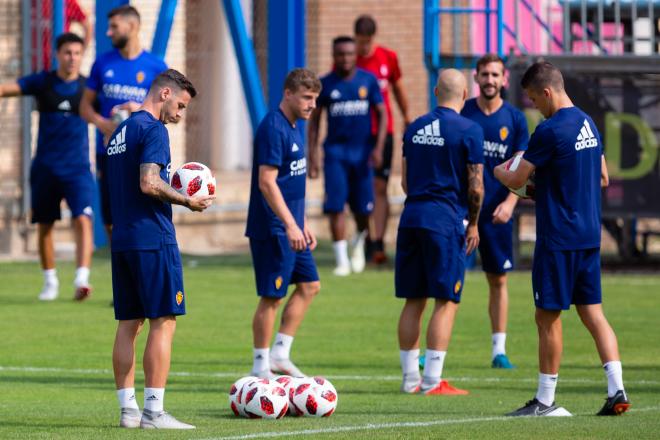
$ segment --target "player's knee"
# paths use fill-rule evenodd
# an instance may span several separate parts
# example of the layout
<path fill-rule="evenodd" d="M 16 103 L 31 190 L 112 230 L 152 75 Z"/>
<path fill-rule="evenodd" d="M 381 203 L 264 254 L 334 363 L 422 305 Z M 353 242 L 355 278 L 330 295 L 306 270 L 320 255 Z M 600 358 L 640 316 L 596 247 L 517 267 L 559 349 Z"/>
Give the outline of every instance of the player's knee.
<path fill-rule="evenodd" d="M 313 297 L 317 295 L 320 291 L 321 287 L 321 285 L 320 281 L 313 281 L 315 282 L 310 282 L 301 284 L 301 291 L 304 296 L 309 297 Z"/>

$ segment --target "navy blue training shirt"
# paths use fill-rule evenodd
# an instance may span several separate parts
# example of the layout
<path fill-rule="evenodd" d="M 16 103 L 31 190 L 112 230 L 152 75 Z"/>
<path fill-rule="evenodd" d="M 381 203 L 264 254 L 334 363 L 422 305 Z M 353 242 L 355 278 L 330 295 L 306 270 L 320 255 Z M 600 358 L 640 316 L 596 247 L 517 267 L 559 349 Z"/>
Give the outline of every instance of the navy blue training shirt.
<path fill-rule="evenodd" d="M 298 226 L 303 230 L 304 224 L 306 177 L 306 161 L 304 144 L 299 130 L 291 124 L 281 110 L 277 109 L 268 113 L 259 125 L 253 143 L 253 160 L 250 198 L 246 231 L 245 236 L 256 239 L 264 239 L 270 236 L 286 234 L 284 224 L 271 209 L 259 188 L 258 178 L 260 165 L 267 165 L 278 168 L 277 184 L 283 196 L 288 208 L 294 217 Z"/>
<path fill-rule="evenodd" d="M 601 156 L 603 152 L 600 136 L 592 119 L 577 107 L 562 108 L 551 117 L 540 124 L 532 135 L 524 159 L 536 166 L 535 174 L 536 194 L 536 225 L 537 243 L 552 251 L 589 249 L 599 247 L 601 236 Z"/>
<path fill-rule="evenodd" d="M 369 156 L 374 145 L 373 141 L 371 123 L 371 108 L 383 102 L 383 98 L 376 77 L 363 69 L 357 68 L 354 74 L 351 78 L 342 78 L 333 72 L 321 78 L 322 90 L 317 100 L 317 106 L 326 108 L 328 125 L 327 134 L 324 144 L 324 153 L 335 158 L 355 162 L 366 160 Z"/>
<path fill-rule="evenodd" d="M 47 165 L 57 176 L 90 168 L 89 153 L 88 128 L 87 123 L 79 115 L 79 105 L 83 90 L 85 78 L 81 77 L 75 80 L 67 82 L 58 77 L 55 71 L 48 72 L 44 71 L 17 79 L 22 94 L 35 96 L 40 114 L 37 147 L 33 163 Z"/>
<path fill-rule="evenodd" d="M 492 221 L 492 214 L 499 204 L 503 202 L 509 194 L 509 190 L 494 177 L 494 168 L 512 157 L 516 152 L 526 150 L 529 137 L 526 120 L 523 113 L 505 101 L 497 111 L 489 115 L 484 114 L 477 104 L 478 99 L 474 98 L 466 101 L 461 114 L 475 122 L 484 130 L 484 185 L 485 193 L 480 220 Z"/>
<path fill-rule="evenodd" d="M 413 122 L 406 131 L 403 138 L 403 151 L 407 167 L 407 195 L 404 209 L 400 221 L 399 228 L 423 228 L 446 234 L 463 233 L 463 221 L 467 214 L 467 164 L 480 164 L 484 163 L 483 146 L 483 131 L 478 125 L 449 108 L 438 107 Z"/>
<path fill-rule="evenodd" d="M 140 111 L 135 113 L 118 127 L 112 135 L 106 151 L 107 157 L 107 174 L 110 183 L 109 187 L 111 207 L 113 214 L 112 251 L 141 250 L 160 249 L 162 245 L 177 244 L 172 218 L 171 203 L 164 202 L 143 193 L 140 187 L 140 164 L 153 163 L 161 165 L 160 178 L 169 185 L 170 161 L 170 149 L 168 132 L 164 124 L 145 111 Z"/>

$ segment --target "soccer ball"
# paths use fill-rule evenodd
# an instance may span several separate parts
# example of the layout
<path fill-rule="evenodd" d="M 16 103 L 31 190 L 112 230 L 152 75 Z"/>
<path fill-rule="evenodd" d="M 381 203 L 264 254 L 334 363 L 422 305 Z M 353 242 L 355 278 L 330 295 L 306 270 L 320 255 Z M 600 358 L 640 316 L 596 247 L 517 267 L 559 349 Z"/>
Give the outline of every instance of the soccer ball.
<path fill-rule="evenodd" d="M 293 397 L 295 390 L 301 379 L 286 375 L 282 375 L 275 377 L 274 381 L 280 384 L 284 389 L 287 394 L 289 400 L 288 415 L 295 416 L 301 416 L 303 413 L 296 411 L 296 409 L 292 402 Z"/>
<path fill-rule="evenodd" d="M 244 404 L 244 411 L 246 416 L 250 418 L 256 418 L 277 419 L 281 418 L 287 413 L 288 407 L 288 397 L 286 392 L 282 386 L 277 382 L 266 379 L 259 379 L 247 383 L 243 386 L 242 397 Z"/>
<path fill-rule="evenodd" d="M 229 393 L 229 404 L 231 409 L 236 416 L 246 417 L 244 410 L 244 405 L 241 398 L 242 394 L 243 386 L 251 381 L 258 380 L 258 378 L 251 376 L 247 376 L 239 379 L 231 386 Z"/>
<path fill-rule="evenodd" d="M 196 162 L 189 162 L 184 164 L 180 167 L 172 174 L 170 184 L 176 191 L 183 195 L 192 196 L 198 195 L 203 196 L 215 194 L 216 186 L 216 181 L 208 167 L 203 164 Z"/>
<path fill-rule="evenodd" d="M 507 188 L 512 192 L 520 197 L 525 199 L 534 198 L 535 194 L 535 184 L 534 173 L 532 173 L 528 180 L 522 187 L 518 188 Z M 510 171 L 515 171 L 518 167 L 523 156 L 522 152 L 516 154 L 506 162 L 505 168 Z"/>
<path fill-rule="evenodd" d="M 333 385 L 326 379 L 322 377 L 302 378 L 294 390 L 292 401 L 296 412 L 305 416 L 314 417 L 327 417 L 333 414 L 337 406 L 338 400 L 338 395 Z"/>

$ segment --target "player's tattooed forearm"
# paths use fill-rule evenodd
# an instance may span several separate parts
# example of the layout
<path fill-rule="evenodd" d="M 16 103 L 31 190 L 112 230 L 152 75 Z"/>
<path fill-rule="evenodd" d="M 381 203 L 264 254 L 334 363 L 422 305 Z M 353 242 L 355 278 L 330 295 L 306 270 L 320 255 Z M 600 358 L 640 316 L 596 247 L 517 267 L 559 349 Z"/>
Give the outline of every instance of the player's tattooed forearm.
<path fill-rule="evenodd" d="M 473 224 L 477 223 L 484 196 L 483 175 L 483 164 L 468 164 L 467 168 L 468 174 L 468 221 Z"/>
<path fill-rule="evenodd" d="M 176 204 L 185 205 L 186 201 L 185 197 L 177 192 L 169 185 L 161 179 L 160 174 L 161 169 L 160 165 L 153 163 L 140 164 L 140 184 L 143 192 L 162 201 Z"/>

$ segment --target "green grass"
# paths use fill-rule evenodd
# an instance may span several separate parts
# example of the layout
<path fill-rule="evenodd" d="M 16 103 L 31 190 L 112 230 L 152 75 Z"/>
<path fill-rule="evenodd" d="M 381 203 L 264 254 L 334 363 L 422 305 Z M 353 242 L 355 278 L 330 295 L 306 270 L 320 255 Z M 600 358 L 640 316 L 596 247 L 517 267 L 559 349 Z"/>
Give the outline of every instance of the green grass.
<path fill-rule="evenodd" d="M 603 403 L 606 382 L 592 341 L 572 310 L 564 316 L 565 344 L 557 400 L 577 417 L 560 419 L 514 420 L 500 417 L 534 396 L 537 375 L 536 340 L 529 272 L 513 273 L 510 277 L 510 322 L 507 345 L 510 358 L 519 367 L 512 371 L 490 370 L 490 331 L 486 309 L 488 288 L 480 272 L 469 273 L 443 375 L 472 393 L 468 396 L 430 397 L 400 394 L 396 326 L 402 302 L 393 297 L 393 271 L 371 271 L 342 280 L 330 276 L 330 257 L 326 246 L 318 254 L 323 287 L 293 345 L 293 357 L 305 373 L 330 377 L 340 394 L 338 410 L 329 420 L 285 418 L 279 421 L 256 421 L 233 418 L 227 404 L 227 391 L 231 383 L 251 368 L 251 316 L 257 300 L 248 256 L 183 259 L 189 315 L 179 319 L 165 407 L 183 420 L 197 425 L 197 431 L 157 433 L 159 437 L 202 439 L 260 433 L 347 428 L 338 432 L 315 432 L 306 438 L 528 438 L 534 436 L 553 438 L 657 438 L 660 434 L 660 335 L 657 312 L 660 307 L 660 275 L 603 275 L 605 312 L 619 337 L 627 389 L 634 409 L 620 418 L 598 418 L 593 416 Z M 52 303 L 41 303 L 35 299 L 42 281 L 36 263 L 0 264 L 0 302 L 3 312 L 0 329 L 0 437 L 25 439 L 154 438 L 151 432 L 117 429 L 118 411 L 111 369 L 111 349 L 116 325 L 111 307 L 110 265 L 106 254 L 95 257 L 92 279 L 96 289 L 92 298 L 84 303 L 74 303 L 67 288 L 73 277 L 73 264 L 60 264 L 61 298 Z M 143 376 L 138 374 L 138 402 L 142 401 Z M 418 423 L 422 426 L 397 426 L 402 423 Z M 144 333 L 138 343 L 141 352 L 145 339 Z"/>

